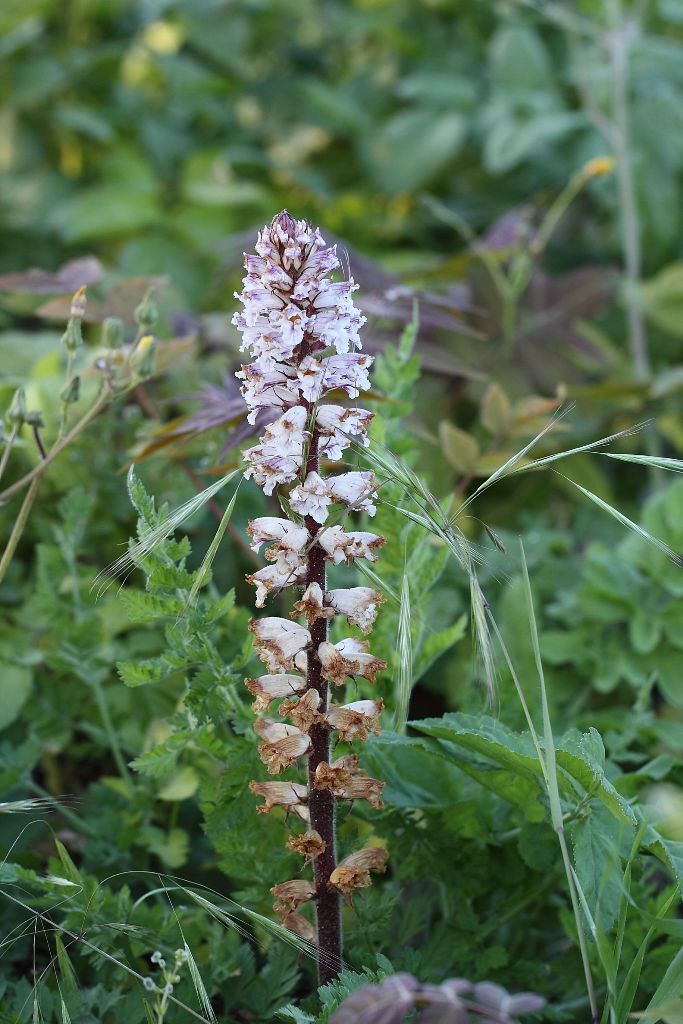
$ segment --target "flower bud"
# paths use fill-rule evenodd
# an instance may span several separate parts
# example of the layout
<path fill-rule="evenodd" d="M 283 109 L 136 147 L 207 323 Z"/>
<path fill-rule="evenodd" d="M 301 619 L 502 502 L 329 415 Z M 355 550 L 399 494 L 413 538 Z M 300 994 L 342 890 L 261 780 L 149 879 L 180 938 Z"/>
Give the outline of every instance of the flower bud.
<path fill-rule="evenodd" d="M 70 309 L 70 318 L 82 319 L 85 313 L 86 307 L 86 286 L 81 286 L 73 296 Z"/>
<path fill-rule="evenodd" d="M 19 387 L 15 393 L 6 414 L 6 418 L 11 427 L 20 428 L 26 420 L 26 411 L 25 392 L 23 388 Z"/>
<path fill-rule="evenodd" d="M 118 348 L 123 344 L 124 336 L 124 325 L 122 320 L 117 317 L 108 317 L 102 322 L 101 335 L 101 341 L 103 346 L 110 349 L 114 349 Z"/>
<path fill-rule="evenodd" d="M 68 321 L 66 330 L 62 337 L 62 342 L 68 352 L 74 352 L 82 346 L 83 342 L 81 328 L 80 318 L 72 316 Z"/>
<path fill-rule="evenodd" d="M 43 428 L 45 424 L 41 410 L 35 409 L 37 410 L 27 410 L 25 417 L 25 423 L 30 426 L 36 428 Z"/>
<path fill-rule="evenodd" d="M 135 310 L 134 314 L 135 320 L 139 327 L 145 332 L 149 332 L 156 323 L 159 317 L 158 308 L 154 296 L 155 289 L 151 286 L 147 291 L 141 302 Z"/>
<path fill-rule="evenodd" d="M 66 382 L 60 391 L 60 397 L 65 404 L 72 404 L 78 401 L 80 393 L 80 377 L 75 375 L 72 379 Z"/>
<path fill-rule="evenodd" d="M 134 351 L 132 361 L 132 365 L 135 371 L 135 375 L 140 379 L 145 379 L 153 373 L 155 360 L 155 356 L 157 341 L 152 335 L 148 334 L 140 339 Z"/>

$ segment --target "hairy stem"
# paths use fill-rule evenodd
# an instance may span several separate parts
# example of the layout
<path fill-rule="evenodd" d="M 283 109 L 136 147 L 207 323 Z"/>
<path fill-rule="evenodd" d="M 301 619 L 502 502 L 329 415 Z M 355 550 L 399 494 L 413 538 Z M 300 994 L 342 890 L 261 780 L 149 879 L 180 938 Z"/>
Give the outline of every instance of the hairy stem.
<path fill-rule="evenodd" d="M 3 491 L 0 495 L 0 502 L 4 502 L 40 476 L 57 457 L 96 416 L 105 406 L 111 394 L 111 387 L 106 383 L 99 395 L 90 408 L 72 429 L 69 433 L 55 443 L 44 460 L 21 478 Z"/>
<path fill-rule="evenodd" d="M 38 474 L 33 478 L 30 488 L 26 494 L 0 562 L 0 584 L 4 578 L 25 528 L 40 485 L 42 480 L 42 474 Z"/>
<path fill-rule="evenodd" d="M 310 728 L 311 750 L 308 757 L 310 827 L 318 832 L 326 844 L 324 852 L 318 855 L 313 862 L 316 888 L 316 914 L 318 934 L 318 968 L 320 985 L 335 979 L 342 969 L 342 947 L 340 897 L 329 884 L 329 878 L 336 865 L 335 801 L 331 791 L 314 789 L 315 774 L 318 764 L 330 761 L 330 730 L 323 725 L 315 725 Z M 320 618 L 310 625 L 312 642 L 308 660 L 307 680 L 308 688 L 314 688 L 320 695 L 319 711 L 324 713 L 328 706 L 328 684 L 322 675 L 321 666 L 316 653 L 318 646 L 327 639 L 327 620 Z M 307 559 L 307 583 L 318 583 L 324 592 L 326 588 L 326 574 L 323 548 L 311 542 Z M 314 430 L 308 456 L 307 473 L 319 471 L 318 432 Z M 318 530 L 318 524 L 313 518 L 306 517 L 306 526 L 312 541 Z"/>

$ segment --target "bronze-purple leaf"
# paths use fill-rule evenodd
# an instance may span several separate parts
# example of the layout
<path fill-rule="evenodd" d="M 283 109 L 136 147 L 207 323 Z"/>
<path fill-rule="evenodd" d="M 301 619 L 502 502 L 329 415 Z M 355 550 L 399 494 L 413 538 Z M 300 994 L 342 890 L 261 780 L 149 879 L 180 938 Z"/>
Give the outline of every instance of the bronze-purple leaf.
<path fill-rule="evenodd" d="M 81 287 L 98 283 L 102 279 L 103 267 L 97 258 L 91 256 L 69 261 L 54 272 L 38 268 L 32 268 L 26 271 L 11 273 L 0 276 L 0 291 L 19 292 L 34 294 L 66 294 L 70 295 Z"/>

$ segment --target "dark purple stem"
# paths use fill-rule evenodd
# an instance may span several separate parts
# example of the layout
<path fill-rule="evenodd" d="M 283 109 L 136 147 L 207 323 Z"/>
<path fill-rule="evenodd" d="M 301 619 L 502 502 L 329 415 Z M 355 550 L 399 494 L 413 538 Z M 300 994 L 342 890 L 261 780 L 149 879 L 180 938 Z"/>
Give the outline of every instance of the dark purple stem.
<path fill-rule="evenodd" d="M 316 889 L 316 913 L 318 936 L 318 967 L 320 984 L 324 984 L 336 978 L 342 969 L 342 946 L 340 896 L 329 884 L 329 878 L 336 865 L 335 801 L 331 791 L 314 789 L 316 767 L 322 762 L 330 762 L 330 732 L 326 726 L 315 725 L 310 728 L 311 748 L 308 759 L 310 825 L 320 834 L 326 845 L 325 850 L 313 860 Z M 314 688 L 320 695 L 319 712 L 324 713 L 328 706 L 328 683 L 322 676 L 321 666 L 316 653 L 319 645 L 327 640 L 327 619 L 319 618 L 309 626 L 312 641 L 308 659 L 307 682 L 309 688 Z M 324 593 L 326 587 L 325 553 L 319 544 L 311 543 L 307 560 L 307 583 L 318 583 Z M 318 432 L 314 430 L 308 456 L 307 473 L 319 471 Z M 310 516 L 305 521 L 310 537 L 314 538 L 319 528 L 318 523 Z"/>

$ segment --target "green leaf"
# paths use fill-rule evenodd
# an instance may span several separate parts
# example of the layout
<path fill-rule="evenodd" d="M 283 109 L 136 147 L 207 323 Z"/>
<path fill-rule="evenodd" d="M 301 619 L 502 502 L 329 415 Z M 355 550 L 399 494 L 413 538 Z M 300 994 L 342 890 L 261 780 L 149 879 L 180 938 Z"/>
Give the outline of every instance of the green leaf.
<path fill-rule="evenodd" d="M 520 25 L 509 26 L 504 24 L 495 33 L 490 46 L 490 72 L 494 86 L 499 90 L 518 89 L 547 88 L 552 82 L 552 69 L 549 57 L 541 38 L 533 29 Z"/>
<path fill-rule="evenodd" d="M 512 410 L 510 402 L 506 394 L 498 384 L 494 382 L 487 389 L 482 398 L 480 413 L 482 425 L 492 434 L 497 437 L 504 435 L 510 424 L 512 417 Z"/>
<path fill-rule="evenodd" d="M 657 1021 L 665 1019 L 671 1003 L 679 999 L 683 991 L 683 949 L 680 949 L 668 966 L 664 976 L 647 1006 L 644 1014 L 638 1016 L 648 1021 L 648 1024 L 656 1024 Z"/>
<path fill-rule="evenodd" d="M 443 453 L 449 463 L 456 469 L 464 474 L 472 473 L 476 467 L 480 452 L 479 444 L 470 434 L 443 420 L 439 426 L 439 436 Z"/>
<path fill-rule="evenodd" d="M 0 679 L 2 679 L 2 701 L 0 701 L 0 730 L 5 728 L 15 721 L 31 692 L 33 680 L 33 674 L 29 669 L 4 662 L 0 662 Z"/>
<path fill-rule="evenodd" d="M 612 817 L 606 808 L 595 806 L 586 817 L 572 824 L 568 830 L 572 842 L 575 867 L 584 895 L 591 909 L 592 917 L 603 931 L 609 931 L 617 917 L 623 886 L 622 847 L 623 839 L 627 840 L 626 854 L 633 834 Z"/>
<path fill-rule="evenodd" d="M 392 194 L 411 191 L 428 182 L 452 160 L 460 150 L 466 134 L 467 121 L 461 114 L 454 112 L 438 114 L 431 110 L 415 109 L 400 112 L 387 120 L 371 138 L 369 155 L 374 177 L 378 185 Z"/>
<path fill-rule="evenodd" d="M 642 285 L 641 292 L 645 313 L 652 322 L 663 330 L 679 338 L 683 337 L 683 261 L 668 264 L 655 276 Z"/>

